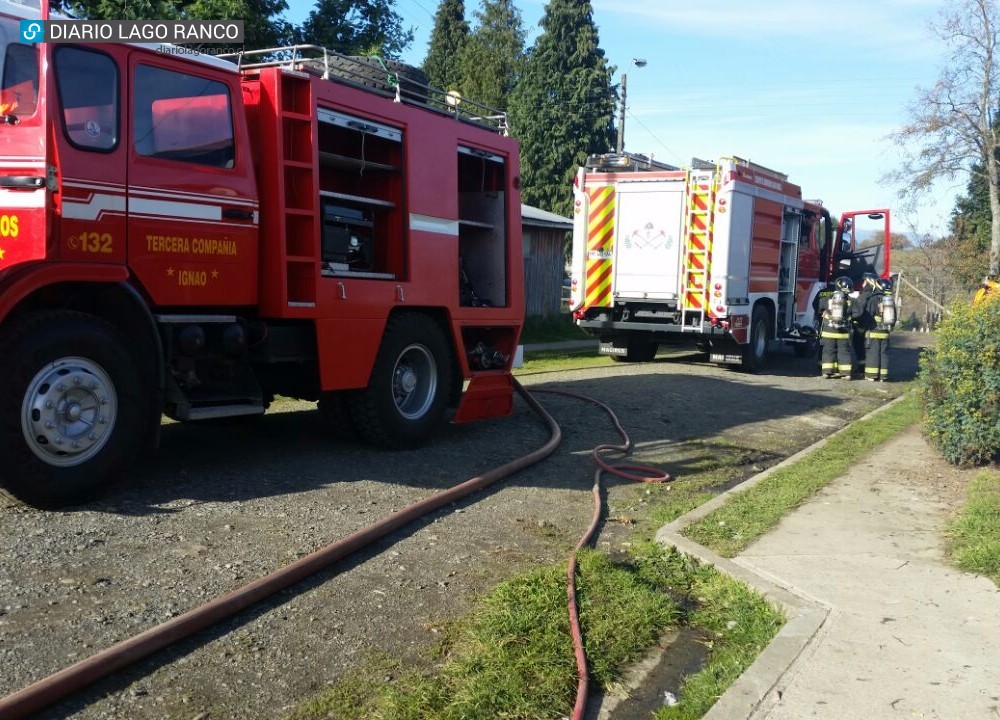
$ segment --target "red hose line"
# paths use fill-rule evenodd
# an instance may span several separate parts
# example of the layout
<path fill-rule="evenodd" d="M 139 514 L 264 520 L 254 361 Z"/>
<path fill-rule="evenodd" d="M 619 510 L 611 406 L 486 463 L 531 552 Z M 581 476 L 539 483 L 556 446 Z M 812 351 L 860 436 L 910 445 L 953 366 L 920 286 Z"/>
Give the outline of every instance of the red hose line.
<path fill-rule="evenodd" d="M 38 711 L 104 677 L 240 611 L 321 570 L 434 510 L 478 491 L 549 456 L 561 442 L 561 430 L 553 417 L 514 379 L 514 387 L 535 413 L 541 417 L 550 431 L 550 438 L 544 445 L 530 453 L 429 497 L 411 504 L 379 521 L 248 584 L 72 665 L 0 700 L 0 720 L 16 720 Z"/>
<path fill-rule="evenodd" d="M 580 400 L 597 405 L 610 417 L 623 441 L 622 445 L 600 444 L 591 451 L 591 458 L 599 468 L 595 471 L 593 488 L 594 510 L 591 523 L 579 540 L 569 559 L 567 570 L 567 591 L 569 616 L 577 668 L 578 684 L 572 720 L 584 720 L 589 684 L 589 675 L 576 595 L 576 582 L 577 552 L 589 543 L 599 523 L 602 506 L 600 494 L 602 473 L 606 472 L 631 481 L 653 483 L 663 483 L 672 480 L 671 476 L 657 467 L 631 464 L 609 465 L 599 456 L 603 451 L 630 452 L 633 447 L 633 442 L 612 409 L 607 404 L 590 397 L 565 391 L 551 390 L 535 390 L 536 393 L 552 394 Z"/>

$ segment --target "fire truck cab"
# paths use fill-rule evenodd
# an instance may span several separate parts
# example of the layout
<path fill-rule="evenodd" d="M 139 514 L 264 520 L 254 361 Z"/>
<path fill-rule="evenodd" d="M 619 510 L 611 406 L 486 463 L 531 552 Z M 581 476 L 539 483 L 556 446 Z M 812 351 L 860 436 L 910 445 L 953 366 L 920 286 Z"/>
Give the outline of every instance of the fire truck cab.
<path fill-rule="evenodd" d="M 0 0 L 0 371 L 0 490 L 31 504 L 53 506 L 83 500 L 117 477 L 142 447 L 156 444 L 163 414 L 184 422 L 262 414 L 276 395 L 319 401 L 323 417 L 349 423 L 366 441 L 390 447 L 410 447 L 427 441 L 452 409 L 458 422 L 507 414 L 513 409 L 511 365 L 523 318 L 518 149 L 501 114 L 467 100 L 456 106 L 444 93 L 364 62 L 305 46 L 264 51 L 252 62 L 213 58 L 171 45 L 24 42 L 18 23 L 40 15 L 20 4 Z"/>

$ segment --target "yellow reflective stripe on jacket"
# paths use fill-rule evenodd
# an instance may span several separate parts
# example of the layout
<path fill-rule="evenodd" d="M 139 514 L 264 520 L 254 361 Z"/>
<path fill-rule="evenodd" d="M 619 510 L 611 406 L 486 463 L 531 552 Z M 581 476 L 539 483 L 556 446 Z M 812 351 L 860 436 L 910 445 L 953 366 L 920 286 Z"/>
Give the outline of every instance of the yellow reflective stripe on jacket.
<path fill-rule="evenodd" d="M 873 339 L 885 339 L 889 337 L 889 332 L 873 331 L 869 331 L 869 337 Z"/>
<path fill-rule="evenodd" d="M 837 332 L 821 331 L 821 338 L 828 339 L 849 339 L 850 335 L 846 332 Z"/>

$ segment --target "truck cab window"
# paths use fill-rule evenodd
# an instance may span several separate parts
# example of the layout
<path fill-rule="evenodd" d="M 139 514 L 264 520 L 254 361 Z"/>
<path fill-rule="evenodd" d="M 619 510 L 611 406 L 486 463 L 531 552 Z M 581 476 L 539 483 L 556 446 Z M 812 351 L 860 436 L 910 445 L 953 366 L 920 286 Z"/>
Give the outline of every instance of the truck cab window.
<path fill-rule="evenodd" d="M 55 54 L 55 66 L 64 130 L 71 144 L 81 149 L 97 151 L 108 151 L 116 148 L 119 130 L 118 88 L 119 84 L 117 67 L 111 57 L 102 53 L 73 47 L 59 47 Z"/>
<path fill-rule="evenodd" d="M 133 114 L 135 149 L 140 155 L 223 168 L 233 168 L 235 156 L 232 113 L 229 91 L 226 85 L 217 81 L 156 67 L 140 65 L 135 70 L 135 89 Z"/>
<path fill-rule="evenodd" d="M 38 88 L 38 66 L 37 47 L 14 43 L 8 45 L 3 53 L 2 78 L 0 85 L 0 115 L 11 115 L 19 117 L 27 117 L 34 114 L 37 102 Z"/>

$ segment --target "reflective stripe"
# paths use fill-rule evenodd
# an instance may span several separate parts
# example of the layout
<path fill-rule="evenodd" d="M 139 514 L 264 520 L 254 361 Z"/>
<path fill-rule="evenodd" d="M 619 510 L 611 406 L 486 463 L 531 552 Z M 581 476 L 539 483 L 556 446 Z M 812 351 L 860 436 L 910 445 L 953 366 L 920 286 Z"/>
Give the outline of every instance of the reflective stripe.
<path fill-rule="evenodd" d="M 849 339 L 849 333 L 836 333 L 824 331 L 825 332 L 821 332 L 821 338 L 832 339 Z"/>
<path fill-rule="evenodd" d="M 873 339 L 885 339 L 889 337 L 889 332 L 884 332 L 870 331 L 869 336 Z"/>

